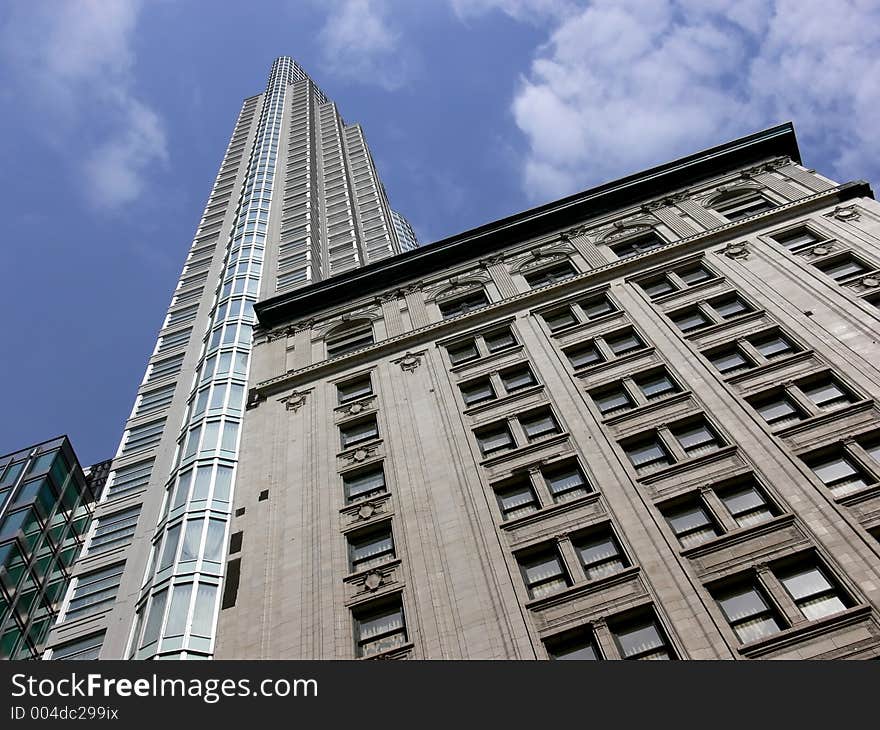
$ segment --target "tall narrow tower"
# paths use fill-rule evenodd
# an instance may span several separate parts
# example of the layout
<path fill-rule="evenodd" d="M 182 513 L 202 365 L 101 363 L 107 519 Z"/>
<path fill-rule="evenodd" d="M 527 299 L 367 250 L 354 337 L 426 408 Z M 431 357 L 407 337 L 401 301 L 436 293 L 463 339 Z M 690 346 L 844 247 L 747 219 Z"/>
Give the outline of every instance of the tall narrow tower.
<path fill-rule="evenodd" d="M 106 658 L 204 658 L 212 655 L 224 553 L 234 486 L 250 356 L 254 302 L 399 253 L 401 249 L 389 205 L 361 127 L 345 123 L 335 106 L 292 58 L 282 57 L 274 61 L 265 92 L 244 101 L 120 443 L 65 604 L 91 602 L 92 610 L 63 611 L 49 638 L 47 657 L 76 654 Z"/>

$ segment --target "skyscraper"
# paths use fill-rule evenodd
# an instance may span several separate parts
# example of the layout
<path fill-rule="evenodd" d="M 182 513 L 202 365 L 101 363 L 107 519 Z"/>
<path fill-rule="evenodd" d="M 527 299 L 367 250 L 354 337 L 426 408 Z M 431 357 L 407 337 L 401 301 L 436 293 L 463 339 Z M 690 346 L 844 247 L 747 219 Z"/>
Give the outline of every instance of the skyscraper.
<path fill-rule="evenodd" d="M 388 201 L 360 126 L 344 122 L 337 108 L 293 59 L 282 57 L 274 61 L 264 93 L 245 99 L 119 445 L 68 599 L 75 597 L 80 586 L 101 580 L 103 600 L 62 616 L 49 641 L 48 658 L 78 651 L 103 658 L 142 657 L 211 657 L 214 633 L 249 366 L 254 302 L 395 255 L 401 250 Z"/>
<path fill-rule="evenodd" d="M 219 658 L 648 659 L 877 658 L 880 654 L 880 309 L 880 208 L 866 182 L 835 182 L 802 164 L 793 128 L 787 123 L 471 230 L 362 270 L 258 302 L 248 400 L 217 642 Z"/>
<path fill-rule="evenodd" d="M 395 227 L 402 251 L 412 250 L 419 247 L 419 243 L 415 232 L 409 222 L 403 215 L 396 211 L 392 210 L 391 213 L 393 222 Z"/>

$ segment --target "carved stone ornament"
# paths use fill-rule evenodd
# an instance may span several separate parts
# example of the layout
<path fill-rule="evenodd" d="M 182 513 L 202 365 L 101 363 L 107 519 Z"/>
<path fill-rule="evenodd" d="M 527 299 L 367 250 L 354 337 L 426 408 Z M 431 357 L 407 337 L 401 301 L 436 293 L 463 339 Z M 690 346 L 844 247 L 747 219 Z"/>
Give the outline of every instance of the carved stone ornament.
<path fill-rule="evenodd" d="M 371 504 L 363 504 L 359 509 L 357 513 L 357 517 L 362 520 L 366 520 L 371 518 L 377 511 L 375 506 Z"/>
<path fill-rule="evenodd" d="M 642 210 L 647 213 L 665 207 L 670 207 L 690 198 L 691 196 L 690 192 L 686 190 L 665 197 L 661 199 L 648 202 L 642 206 Z"/>
<path fill-rule="evenodd" d="M 861 283 L 864 287 L 871 288 L 875 288 L 880 286 L 880 280 L 875 276 L 869 276 L 862 279 Z"/>
<path fill-rule="evenodd" d="M 749 257 L 750 253 L 747 244 L 743 242 L 730 242 L 719 252 L 728 258 L 733 259 L 745 259 Z"/>
<path fill-rule="evenodd" d="M 344 458 L 350 463 L 359 463 L 364 461 L 377 451 L 375 446 L 356 449 L 353 453 L 346 454 Z"/>
<path fill-rule="evenodd" d="M 340 410 L 340 412 L 345 415 L 356 415 L 361 413 L 368 408 L 368 402 L 358 402 L 350 405 Z"/>
<path fill-rule="evenodd" d="M 573 227 L 564 231 L 559 234 L 560 239 L 564 242 L 570 242 L 571 238 L 581 236 L 587 233 L 590 229 L 590 227 L 586 225 L 581 225 L 579 226 Z"/>
<path fill-rule="evenodd" d="M 370 591 L 375 591 L 384 583 L 384 577 L 381 573 L 373 571 L 367 575 L 364 581 L 365 588 Z"/>
<path fill-rule="evenodd" d="M 844 222 L 850 222 L 859 221 L 861 213 L 855 205 L 850 205 L 848 206 L 837 206 L 831 211 L 824 214 L 825 217 L 832 218 Z"/>
<path fill-rule="evenodd" d="M 403 357 L 393 361 L 394 363 L 399 365 L 401 369 L 408 372 L 412 372 L 418 368 L 422 361 L 422 357 L 424 356 L 424 351 L 416 352 L 415 353 L 407 352 Z"/>
<path fill-rule="evenodd" d="M 822 246 L 817 246 L 812 249 L 811 253 L 816 256 L 823 256 L 829 254 L 834 250 L 831 246 L 824 245 Z"/>
<path fill-rule="evenodd" d="M 496 255 L 480 260 L 479 262 L 480 266 L 486 269 L 490 268 L 492 266 L 503 264 L 506 258 L 502 255 Z"/>
<path fill-rule="evenodd" d="M 745 178 L 749 178 L 766 173 L 773 172 L 790 163 L 790 158 L 786 157 L 781 157 L 776 159 L 760 164 L 742 171 L 741 175 Z"/>
<path fill-rule="evenodd" d="M 302 392 L 295 390 L 286 396 L 279 399 L 279 402 L 284 403 L 286 410 L 296 412 L 303 406 L 307 398 L 308 391 Z"/>

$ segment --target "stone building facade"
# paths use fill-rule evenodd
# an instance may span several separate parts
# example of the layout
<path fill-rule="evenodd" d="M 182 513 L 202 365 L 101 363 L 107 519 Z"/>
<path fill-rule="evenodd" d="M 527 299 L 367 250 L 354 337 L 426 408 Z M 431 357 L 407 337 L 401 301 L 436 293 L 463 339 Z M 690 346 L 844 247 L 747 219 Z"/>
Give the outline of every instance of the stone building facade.
<path fill-rule="evenodd" d="M 802 165 L 792 125 L 782 125 L 259 303 L 215 654 L 218 658 L 647 659 L 870 658 L 880 656 L 880 371 L 880 208 L 866 182 L 838 183 Z"/>

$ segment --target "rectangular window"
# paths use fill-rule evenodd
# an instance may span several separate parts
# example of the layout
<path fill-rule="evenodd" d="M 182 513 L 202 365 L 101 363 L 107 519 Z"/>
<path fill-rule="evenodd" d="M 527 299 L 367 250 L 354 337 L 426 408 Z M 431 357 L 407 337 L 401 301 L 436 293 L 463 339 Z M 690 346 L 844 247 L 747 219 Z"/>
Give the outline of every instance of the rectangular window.
<path fill-rule="evenodd" d="M 798 348 L 784 336 L 777 334 L 750 339 L 751 344 L 766 358 L 769 360 L 775 359 L 798 351 Z"/>
<path fill-rule="evenodd" d="M 475 359 L 479 357 L 479 353 L 475 341 L 471 340 L 449 348 L 448 351 L 452 364 L 455 365 Z"/>
<path fill-rule="evenodd" d="M 779 393 L 774 395 L 762 397 L 756 400 L 752 400 L 751 403 L 761 417 L 770 425 L 774 427 L 779 427 L 803 420 L 804 415 L 785 393 Z"/>
<path fill-rule="evenodd" d="M 602 316 L 616 311 L 616 308 L 606 295 L 602 294 L 585 300 L 580 302 L 579 306 L 588 320 L 592 320 Z"/>
<path fill-rule="evenodd" d="M 752 311 L 751 307 L 737 295 L 733 294 L 728 296 L 710 301 L 709 304 L 722 319 L 730 319 L 745 313 Z"/>
<path fill-rule="evenodd" d="M 355 323 L 338 329 L 326 337 L 326 355 L 328 359 L 341 356 L 375 343 L 371 323 L 366 323 Z"/>
<path fill-rule="evenodd" d="M 624 331 L 609 335 L 604 337 L 606 343 L 615 355 L 615 356 L 620 357 L 628 353 L 644 348 L 645 346 L 639 337 L 632 331 Z"/>
<path fill-rule="evenodd" d="M 841 592 L 835 587 L 822 570 L 814 565 L 799 565 L 776 574 L 779 579 L 806 619 L 815 620 L 846 610 L 847 605 L 841 597 Z"/>
<path fill-rule="evenodd" d="M 674 427 L 670 430 L 689 457 L 696 457 L 717 450 L 722 444 L 716 434 L 703 422 L 681 426 Z"/>
<path fill-rule="evenodd" d="M 398 596 L 390 600 L 374 603 L 353 610 L 357 651 L 358 657 L 368 657 L 403 646 L 407 641 L 407 635 L 401 598 Z"/>
<path fill-rule="evenodd" d="M 503 519 L 506 521 L 518 518 L 537 511 L 539 507 L 536 495 L 528 478 L 518 478 L 493 487 Z"/>
<path fill-rule="evenodd" d="M 851 255 L 837 257 L 829 262 L 823 262 L 815 264 L 819 270 L 828 275 L 838 282 L 863 274 L 870 270 L 869 267 Z"/>
<path fill-rule="evenodd" d="M 64 622 L 90 615 L 111 607 L 115 601 L 116 596 L 121 579 L 125 563 L 124 562 L 84 574 L 76 578 L 76 584 L 64 615 Z"/>
<path fill-rule="evenodd" d="M 597 349 L 593 342 L 587 342 L 567 348 L 563 351 L 573 367 L 577 369 L 589 366 L 603 361 L 604 359 Z"/>
<path fill-rule="evenodd" d="M 749 583 L 728 588 L 718 593 L 716 599 L 726 619 L 742 643 L 748 643 L 778 633 L 782 628 L 774 610 L 766 598 L 761 588 L 755 584 Z"/>
<path fill-rule="evenodd" d="M 719 490 L 718 494 L 731 516 L 740 527 L 747 527 L 764 522 L 772 518 L 775 513 L 774 509 L 759 489 L 752 484 L 751 480 L 723 490 Z"/>
<path fill-rule="evenodd" d="M 609 416 L 617 413 L 624 412 L 633 408 L 634 404 L 632 399 L 622 384 L 616 384 L 613 386 L 590 393 L 592 398 L 602 415 Z"/>
<path fill-rule="evenodd" d="M 714 278 L 714 274 L 706 269 L 702 264 L 696 264 L 691 266 L 676 270 L 676 273 L 686 285 L 693 286 L 704 281 Z"/>
<path fill-rule="evenodd" d="M 537 382 L 531 370 L 528 365 L 520 365 L 500 371 L 499 375 L 506 391 L 510 393 L 535 385 Z"/>
<path fill-rule="evenodd" d="M 136 529 L 140 511 L 140 506 L 135 507 L 101 517 L 97 521 L 95 530 L 88 545 L 88 554 L 93 555 L 124 547 L 130 543 Z"/>
<path fill-rule="evenodd" d="M 590 484 L 577 463 L 573 461 L 569 461 L 562 463 L 542 467 L 541 471 L 550 492 L 555 502 L 560 503 L 567 502 L 585 495 L 591 491 Z"/>
<path fill-rule="evenodd" d="M 731 347 L 708 354 L 707 357 L 720 373 L 726 375 L 730 375 L 747 370 L 753 367 L 753 363 L 749 360 L 735 347 Z"/>
<path fill-rule="evenodd" d="M 586 629 L 579 629 L 572 632 L 568 632 L 562 636 L 545 640 L 545 645 L 549 658 L 553 660 L 599 660 L 601 657 L 595 643 L 592 633 Z"/>
<path fill-rule="evenodd" d="M 650 473 L 674 462 L 656 434 L 630 443 L 624 447 L 628 458 L 639 473 Z"/>
<path fill-rule="evenodd" d="M 350 564 L 351 573 L 359 572 L 385 563 L 395 558 L 395 551 L 390 521 L 379 528 L 371 529 L 367 532 L 361 532 L 348 536 Z"/>
<path fill-rule="evenodd" d="M 383 466 L 380 464 L 351 472 L 343 475 L 343 483 L 347 504 L 355 501 L 385 493 L 387 490 Z"/>
<path fill-rule="evenodd" d="M 623 621 L 612 621 L 609 625 L 622 658 L 626 660 L 669 660 L 675 658 L 665 634 L 654 615 L 647 614 Z"/>
<path fill-rule="evenodd" d="M 542 315 L 550 330 L 554 332 L 573 325 L 577 324 L 577 320 L 568 306 L 545 313 Z"/>
<path fill-rule="evenodd" d="M 683 333 L 687 333 L 710 324 L 710 322 L 704 313 L 694 307 L 683 311 L 670 315 L 671 320 Z"/>
<path fill-rule="evenodd" d="M 337 392 L 338 402 L 340 405 L 348 403 L 355 400 L 369 396 L 373 394 L 372 382 L 370 375 L 365 375 L 352 380 L 337 384 Z"/>
<path fill-rule="evenodd" d="M 730 221 L 735 221 L 770 210 L 776 206 L 758 193 L 748 192 L 725 199 L 724 201 L 715 205 L 715 210 L 722 214 Z"/>
<path fill-rule="evenodd" d="M 820 241 L 820 237 L 815 234 L 805 226 L 788 232 L 773 235 L 772 238 L 778 243 L 790 250 L 796 250 L 809 245 L 814 244 Z"/>
<path fill-rule="evenodd" d="M 143 490 L 148 486 L 154 459 L 149 459 L 127 466 L 116 469 L 115 474 L 106 492 L 107 499 L 115 498 L 127 494 L 132 494 Z"/>
<path fill-rule="evenodd" d="M 570 583 L 560 558 L 555 548 L 549 547 L 516 557 L 530 597 L 534 599 L 551 595 L 567 588 Z"/>
<path fill-rule="evenodd" d="M 841 497 L 864 488 L 875 481 L 848 457 L 840 453 L 810 462 L 810 466 L 816 475 L 835 497 Z"/>
<path fill-rule="evenodd" d="M 487 351 L 493 353 L 516 345 L 516 341 L 510 329 L 506 327 L 498 329 L 484 335 L 483 338 Z"/>
<path fill-rule="evenodd" d="M 573 544 L 581 562 L 588 580 L 596 580 L 617 573 L 626 568 L 629 564 L 620 546 L 610 530 L 606 528 L 601 532 L 592 534 L 573 540 Z"/>
<path fill-rule="evenodd" d="M 716 525 L 703 505 L 695 501 L 665 510 L 664 515 L 671 528 L 680 542 L 683 548 L 691 548 L 718 536 L 720 533 Z"/>
<path fill-rule="evenodd" d="M 346 449 L 365 442 L 379 438 L 378 426 L 375 414 L 368 418 L 352 423 L 339 426 L 342 448 Z"/>
<path fill-rule="evenodd" d="M 825 377 L 808 385 L 798 385 L 803 392 L 820 410 L 832 410 L 855 402 L 855 398 L 834 379 L 829 376 Z"/>
<path fill-rule="evenodd" d="M 461 391 L 463 399 L 466 405 L 470 406 L 496 398 L 496 394 L 488 377 L 480 379 L 461 384 L 459 387 Z"/>
<path fill-rule="evenodd" d="M 660 398 L 669 394 L 679 392 L 679 387 L 664 371 L 649 373 L 635 377 L 634 382 L 647 400 L 651 400 Z"/>
<path fill-rule="evenodd" d="M 513 447 L 514 443 L 512 436 L 506 423 L 497 423 L 475 431 L 479 446 L 483 455 L 488 455 Z"/>
<path fill-rule="evenodd" d="M 661 276 L 640 282 L 639 284 L 648 296 L 653 299 L 677 290 L 665 276 Z"/>
<path fill-rule="evenodd" d="M 80 639 L 60 645 L 52 651 L 51 660 L 94 660 L 98 658 L 103 642 L 105 633 L 102 632 Z"/>
<path fill-rule="evenodd" d="M 541 411 L 521 416 L 518 419 L 529 441 L 533 441 L 561 431 L 555 419 L 549 410 L 541 410 Z"/>

